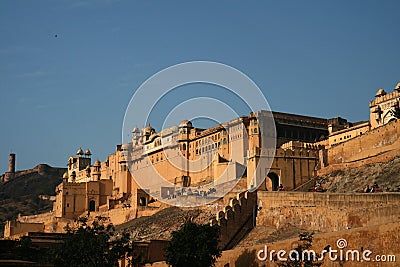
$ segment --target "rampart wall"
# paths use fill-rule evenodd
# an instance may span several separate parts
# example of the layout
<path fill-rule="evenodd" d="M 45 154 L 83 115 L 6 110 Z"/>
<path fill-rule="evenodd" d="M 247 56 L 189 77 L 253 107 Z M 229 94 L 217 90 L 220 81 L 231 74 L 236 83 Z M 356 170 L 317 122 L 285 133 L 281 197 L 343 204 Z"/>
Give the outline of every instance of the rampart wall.
<path fill-rule="evenodd" d="M 400 230 L 400 222 L 396 222 L 377 226 L 373 226 L 353 229 L 330 233 L 315 234 L 312 248 L 316 253 L 320 253 L 328 244 L 333 249 L 338 250 L 337 256 L 339 256 L 339 250 L 336 243 L 338 239 L 345 239 L 348 245 L 343 250 L 345 256 L 348 250 L 355 250 L 359 251 L 361 257 L 363 251 L 368 249 L 372 251 L 371 260 L 374 260 L 369 262 L 363 261 L 351 261 L 351 256 L 349 261 L 330 261 L 328 255 L 325 256 L 323 267 L 374 267 L 378 266 L 393 267 L 398 267 L 400 258 L 400 235 L 397 234 Z M 268 267 L 277 266 L 276 263 L 268 260 L 262 261 L 257 259 L 257 252 L 262 249 L 264 250 L 266 245 L 269 253 L 273 250 L 278 251 L 282 249 L 288 252 L 298 245 L 298 238 L 294 238 L 286 240 L 275 242 L 271 244 L 264 244 L 246 248 L 239 248 L 232 250 L 223 251 L 221 258 L 217 259 L 216 267 L 238 267 L 259 266 Z M 383 256 L 396 255 L 396 262 L 379 262 L 375 261 L 376 255 Z M 158 265 L 154 264 L 150 266 L 156 267 L 167 266 L 160 263 Z"/>
<path fill-rule="evenodd" d="M 398 221 L 400 212 L 400 193 L 339 193 L 288 192 L 266 192 L 258 191 L 258 208 L 257 225 L 279 227 L 286 224 L 291 224 L 306 230 L 313 231 L 329 232 L 374 225 L 391 222 Z"/>
<path fill-rule="evenodd" d="M 322 175 L 335 170 L 352 167 L 358 167 L 367 164 L 381 162 L 385 162 L 400 154 L 400 120 L 396 120 L 367 132 L 357 137 L 331 147 L 327 151 L 327 159 L 328 167 L 322 169 L 318 171 L 318 175 Z"/>
<path fill-rule="evenodd" d="M 30 223 L 15 221 L 7 221 L 5 226 L 4 235 L 5 239 L 21 233 L 32 232 L 43 232 L 44 228 L 44 224 L 42 223 Z"/>
<path fill-rule="evenodd" d="M 231 248 L 237 244 L 243 236 L 249 232 L 254 226 L 255 222 L 257 195 L 254 191 L 253 193 L 248 192 L 244 192 L 238 194 L 236 198 L 231 199 L 229 205 L 224 208 L 223 210 L 218 212 L 215 219 L 210 222 L 211 225 L 218 225 L 220 228 L 220 247 L 223 249 L 227 249 Z"/>

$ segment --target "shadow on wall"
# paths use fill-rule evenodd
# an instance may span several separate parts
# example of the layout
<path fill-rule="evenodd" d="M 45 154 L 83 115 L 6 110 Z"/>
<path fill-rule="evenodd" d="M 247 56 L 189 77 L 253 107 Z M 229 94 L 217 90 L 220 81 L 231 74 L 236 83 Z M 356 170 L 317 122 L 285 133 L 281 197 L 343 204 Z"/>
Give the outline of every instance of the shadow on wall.
<path fill-rule="evenodd" d="M 247 248 L 237 259 L 235 262 L 235 267 L 258 267 L 259 265 L 256 260 L 256 250 L 249 251 Z"/>

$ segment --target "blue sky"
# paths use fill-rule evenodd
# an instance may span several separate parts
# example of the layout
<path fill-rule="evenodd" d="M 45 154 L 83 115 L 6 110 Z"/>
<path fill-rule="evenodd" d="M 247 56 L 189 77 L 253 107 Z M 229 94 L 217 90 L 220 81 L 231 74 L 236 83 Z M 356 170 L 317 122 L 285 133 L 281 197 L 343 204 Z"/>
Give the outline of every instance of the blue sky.
<path fill-rule="evenodd" d="M 135 90 L 150 76 L 171 65 L 194 60 L 207 60 L 220 62 L 237 68 L 256 82 L 266 96 L 272 110 L 324 117 L 342 116 L 352 121 L 368 120 L 368 103 L 380 87 L 390 92 L 400 80 L 400 57 L 399 48 L 400 40 L 399 1 L 260 1 L 256 2 L 236 1 L 88 1 L 4 1 L 0 1 L 0 174 L 6 170 L 9 151 L 17 152 L 17 169 L 31 168 L 40 163 L 47 163 L 53 166 L 65 166 L 67 157 L 81 147 L 91 149 L 95 157 L 104 160 L 121 141 L 121 129 L 125 110 Z"/>

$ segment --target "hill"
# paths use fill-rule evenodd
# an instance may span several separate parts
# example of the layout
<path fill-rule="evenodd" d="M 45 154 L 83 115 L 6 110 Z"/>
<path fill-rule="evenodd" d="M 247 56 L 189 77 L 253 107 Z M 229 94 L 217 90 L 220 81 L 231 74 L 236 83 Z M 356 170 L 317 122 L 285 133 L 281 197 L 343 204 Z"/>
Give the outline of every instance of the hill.
<path fill-rule="evenodd" d="M 375 182 L 385 192 L 396 192 L 400 190 L 400 155 L 387 162 L 370 164 L 355 168 L 351 168 L 334 171 L 328 174 L 316 178 L 328 192 L 338 192 L 342 193 L 351 192 L 362 192 L 367 186 L 371 187 Z"/>
<path fill-rule="evenodd" d="M 16 172 L 15 177 L 9 181 L 4 183 L 0 183 L 0 235 L 3 236 L 4 226 L 5 221 L 16 219 L 18 214 L 29 215 L 37 214 L 47 212 L 52 209 L 52 201 L 39 198 L 40 195 L 55 195 L 55 187 L 62 182 L 62 176 L 66 169 L 64 168 L 54 168 L 44 164 L 41 164 L 32 169 L 18 172 Z"/>
<path fill-rule="evenodd" d="M 180 229 L 183 224 L 188 221 L 192 221 L 196 223 L 204 224 L 209 222 L 215 215 L 211 206 L 203 206 L 205 207 L 190 209 L 192 208 L 186 208 L 170 207 L 162 210 L 151 216 L 145 216 L 137 218 L 120 225 L 116 226 L 116 230 L 127 230 L 136 241 L 149 241 L 153 239 L 160 240 L 169 240 L 171 237 L 171 233 Z"/>

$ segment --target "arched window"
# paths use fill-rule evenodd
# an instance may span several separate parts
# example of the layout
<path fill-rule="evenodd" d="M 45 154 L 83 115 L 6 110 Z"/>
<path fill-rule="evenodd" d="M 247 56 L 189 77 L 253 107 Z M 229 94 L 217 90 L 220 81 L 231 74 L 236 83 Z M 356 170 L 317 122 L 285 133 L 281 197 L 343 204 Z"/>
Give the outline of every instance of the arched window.
<path fill-rule="evenodd" d="M 139 205 L 142 206 L 146 206 L 147 204 L 147 199 L 144 197 L 140 197 L 140 200 Z"/>

